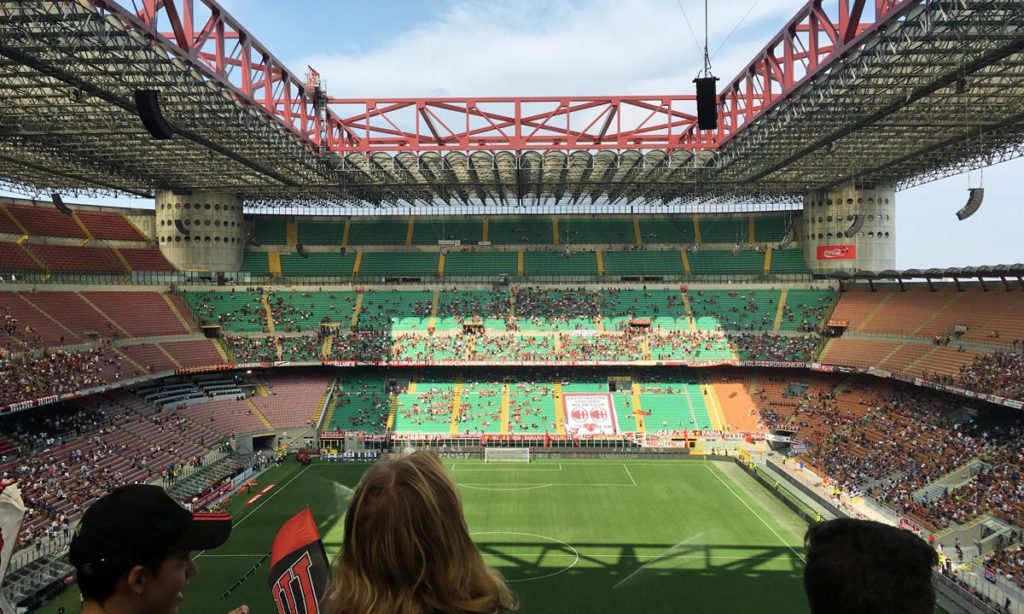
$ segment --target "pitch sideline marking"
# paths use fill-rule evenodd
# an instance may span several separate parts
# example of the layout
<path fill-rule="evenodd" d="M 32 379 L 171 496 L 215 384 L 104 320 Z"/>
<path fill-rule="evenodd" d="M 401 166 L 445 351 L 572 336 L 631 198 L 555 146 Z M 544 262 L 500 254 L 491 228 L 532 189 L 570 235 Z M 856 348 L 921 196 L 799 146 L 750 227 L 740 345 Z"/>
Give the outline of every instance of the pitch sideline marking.
<path fill-rule="evenodd" d="M 637 486 L 637 484 L 630 471 L 629 470 L 628 466 L 624 463 L 622 463 L 622 466 L 625 470 L 631 481 L 633 486 Z"/>
<path fill-rule="evenodd" d="M 783 545 L 784 545 L 803 562 L 806 563 L 806 559 L 799 553 L 771 526 L 740 496 L 714 471 L 712 467 L 706 465 L 708 469 L 726 488 L 735 497 L 765 526 L 778 538 Z"/>
<path fill-rule="evenodd" d="M 478 535 L 515 535 L 531 537 L 548 540 L 552 542 L 561 544 L 573 551 L 575 559 L 569 565 L 564 568 L 548 574 L 531 578 L 509 579 L 504 580 L 508 583 L 524 582 L 545 579 L 559 575 L 573 568 L 580 561 L 580 553 L 575 547 L 565 541 L 547 536 L 529 533 L 501 531 L 490 531 L 486 532 L 476 532 L 470 533 L 471 537 Z M 501 554 L 495 554 L 487 553 L 493 556 L 501 556 Z"/>
<path fill-rule="evenodd" d="M 271 499 L 282 491 L 310 468 L 316 465 L 307 465 L 295 475 L 279 488 L 278 488 L 258 505 L 247 514 L 236 522 L 233 525 L 232 529 L 241 525 L 246 520 L 267 503 Z M 207 550 L 202 550 L 191 559 L 194 561 L 204 554 Z"/>
<path fill-rule="evenodd" d="M 664 560 L 668 560 L 674 557 L 670 554 L 661 554 L 645 562 L 633 572 L 615 584 L 611 589 L 614 590 L 639 573 L 643 571 L 648 567 L 653 564 Z M 668 551 L 670 553 L 681 546 L 704 536 L 705 531 L 701 532 L 685 539 L 671 547 Z"/>

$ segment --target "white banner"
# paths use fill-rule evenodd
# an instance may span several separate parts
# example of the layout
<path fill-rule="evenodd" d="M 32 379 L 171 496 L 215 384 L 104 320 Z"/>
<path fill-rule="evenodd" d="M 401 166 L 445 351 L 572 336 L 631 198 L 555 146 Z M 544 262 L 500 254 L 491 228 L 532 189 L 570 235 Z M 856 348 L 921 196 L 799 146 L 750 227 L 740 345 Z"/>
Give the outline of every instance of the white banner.
<path fill-rule="evenodd" d="M 566 393 L 562 395 L 564 416 L 564 424 L 566 433 L 570 435 L 618 434 L 617 417 L 614 408 L 614 403 L 611 394 Z"/>

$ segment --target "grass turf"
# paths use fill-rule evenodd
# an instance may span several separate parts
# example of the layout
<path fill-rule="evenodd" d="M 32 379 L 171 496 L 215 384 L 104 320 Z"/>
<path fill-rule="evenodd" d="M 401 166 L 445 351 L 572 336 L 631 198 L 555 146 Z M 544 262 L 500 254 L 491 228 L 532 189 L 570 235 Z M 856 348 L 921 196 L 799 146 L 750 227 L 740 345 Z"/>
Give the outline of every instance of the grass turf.
<path fill-rule="evenodd" d="M 468 525 L 488 564 L 502 573 L 519 599 L 521 612 L 605 612 L 648 611 L 763 612 L 767 603 L 772 611 L 806 611 L 801 582 L 803 522 L 734 464 L 696 461 L 539 460 L 528 464 L 501 465 L 450 459 L 444 461 L 461 491 Z M 221 595 L 251 569 L 269 549 L 274 534 L 282 522 L 308 504 L 320 526 L 329 556 L 340 550 L 344 510 L 351 491 L 368 465 L 318 463 L 306 468 L 290 462 L 261 476 L 259 486 L 277 485 L 252 506 L 241 495 L 228 506 L 236 521 L 230 542 L 215 551 L 200 553 L 197 559 L 200 571 L 187 588 L 180 612 L 222 613 L 246 602 L 255 614 L 275 612 L 266 584 L 267 562 L 223 600 Z M 70 590 L 41 611 L 54 613 L 60 605 L 77 612 L 78 591 Z"/>

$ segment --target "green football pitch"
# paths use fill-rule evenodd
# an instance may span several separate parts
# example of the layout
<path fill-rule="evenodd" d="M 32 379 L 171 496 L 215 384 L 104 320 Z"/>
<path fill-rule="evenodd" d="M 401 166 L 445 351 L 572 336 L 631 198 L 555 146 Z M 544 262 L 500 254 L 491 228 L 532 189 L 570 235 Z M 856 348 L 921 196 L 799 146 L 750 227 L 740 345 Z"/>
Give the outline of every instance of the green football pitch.
<path fill-rule="evenodd" d="M 488 564 L 501 572 L 519 599 L 521 612 L 806 612 L 802 588 L 802 537 L 807 525 L 733 463 L 692 460 L 546 460 L 523 464 L 486 464 L 481 461 L 444 460 L 460 490 L 469 527 Z M 255 613 L 275 613 L 267 585 L 267 563 L 258 566 L 282 521 L 309 505 L 319 525 L 330 557 L 340 550 L 344 511 L 351 492 L 367 465 L 323 462 L 304 467 L 291 462 L 261 475 L 258 487 L 275 486 L 252 505 L 241 495 L 228 506 L 236 522 L 230 542 L 215 551 L 197 553 L 200 572 L 187 587 L 181 613 L 225 613 L 243 602 Z M 77 612 L 78 592 L 70 590 L 42 610 L 54 613 L 59 605 Z M 248 579 L 235 585 L 255 567 Z"/>

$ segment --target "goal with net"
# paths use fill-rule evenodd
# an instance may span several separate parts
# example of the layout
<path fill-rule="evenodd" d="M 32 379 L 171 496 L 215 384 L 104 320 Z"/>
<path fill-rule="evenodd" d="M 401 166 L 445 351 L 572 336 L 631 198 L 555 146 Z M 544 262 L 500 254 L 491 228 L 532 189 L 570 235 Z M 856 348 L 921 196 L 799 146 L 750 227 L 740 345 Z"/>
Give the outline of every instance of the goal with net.
<path fill-rule="evenodd" d="M 489 447 L 484 449 L 484 458 L 485 462 L 530 463 L 530 448 L 491 448 Z"/>

